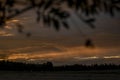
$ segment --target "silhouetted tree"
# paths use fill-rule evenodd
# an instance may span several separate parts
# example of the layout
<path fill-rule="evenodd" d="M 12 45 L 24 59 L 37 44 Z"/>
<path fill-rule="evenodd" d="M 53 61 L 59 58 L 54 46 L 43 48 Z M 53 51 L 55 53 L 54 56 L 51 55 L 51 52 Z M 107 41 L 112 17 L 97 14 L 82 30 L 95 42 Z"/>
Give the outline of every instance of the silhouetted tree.
<path fill-rule="evenodd" d="M 100 64 L 86 65 L 79 64 L 67 65 L 57 66 L 53 66 L 53 63 L 52 62 L 48 62 L 41 64 L 28 63 L 16 62 L 4 61 L 0 61 L 0 71 L 81 71 L 96 70 L 120 70 L 120 65 L 110 64 Z"/>

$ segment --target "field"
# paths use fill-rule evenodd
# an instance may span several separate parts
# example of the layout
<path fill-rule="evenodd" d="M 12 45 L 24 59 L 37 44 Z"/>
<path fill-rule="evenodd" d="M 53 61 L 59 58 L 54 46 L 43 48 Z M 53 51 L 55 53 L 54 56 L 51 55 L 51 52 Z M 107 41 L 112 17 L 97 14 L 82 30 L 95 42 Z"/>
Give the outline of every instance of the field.
<path fill-rule="evenodd" d="M 20 72 L 4 71 L 0 71 L 0 80 L 120 80 L 120 71 L 80 71 L 74 72 L 70 71 L 64 72 Z"/>

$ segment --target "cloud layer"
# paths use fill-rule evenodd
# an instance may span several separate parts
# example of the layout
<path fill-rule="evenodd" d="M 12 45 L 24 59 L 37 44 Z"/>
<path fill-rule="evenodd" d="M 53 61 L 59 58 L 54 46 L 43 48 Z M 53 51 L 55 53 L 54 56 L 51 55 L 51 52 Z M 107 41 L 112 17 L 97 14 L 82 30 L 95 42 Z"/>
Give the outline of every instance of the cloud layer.
<path fill-rule="evenodd" d="M 96 18 L 98 19 L 95 24 L 97 28 L 93 30 L 87 25 L 81 21 L 73 14 L 71 18 L 68 21 L 70 25 L 70 29 L 68 30 L 67 30 L 62 27 L 60 31 L 58 32 L 57 33 L 53 27 L 49 28 L 47 28 L 42 24 L 36 24 L 34 15 L 33 11 L 29 11 L 29 12 L 19 16 L 12 20 L 7 22 L 8 25 L 6 26 L 4 30 L 0 29 L 0 60 L 9 60 L 18 61 L 37 62 L 52 61 L 57 64 L 62 64 L 69 63 L 67 64 L 80 63 L 86 64 L 93 63 L 102 63 L 106 62 L 109 63 L 109 62 L 118 64 L 120 60 L 120 31 L 119 33 L 120 27 L 120 19 L 119 14 L 117 17 L 113 18 L 108 17 L 108 15 L 104 15 L 102 14 Z M 15 27 L 14 23 L 20 23 L 24 25 L 24 29 L 25 33 L 30 32 L 32 33 L 32 37 L 28 38 L 26 38 L 24 34 L 18 34 Z M 85 41 L 87 38 L 91 38 L 95 44 L 96 48 L 92 49 L 86 48 L 84 45 Z"/>

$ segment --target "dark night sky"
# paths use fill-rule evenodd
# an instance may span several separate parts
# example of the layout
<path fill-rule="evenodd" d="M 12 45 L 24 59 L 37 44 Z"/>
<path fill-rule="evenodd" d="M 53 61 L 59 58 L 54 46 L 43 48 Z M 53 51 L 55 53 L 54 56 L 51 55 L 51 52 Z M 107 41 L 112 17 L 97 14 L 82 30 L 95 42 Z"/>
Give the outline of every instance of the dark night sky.
<path fill-rule="evenodd" d="M 111 17 L 102 13 L 99 15 L 95 17 L 97 17 L 97 21 L 95 22 L 96 28 L 95 30 L 92 29 L 84 23 L 77 18 L 73 13 L 71 18 L 68 21 L 70 26 L 70 30 L 66 30 L 62 26 L 60 31 L 58 33 L 53 27 L 49 28 L 45 27 L 41 24 L 37 24 L 35 20 L 35 14 L 33 10 L 30 11 L 25 13 L 24 14 L 17 17 L 7 23 L 8 24 L 4 30 L 0 28 L 0 60 L 9 60 L 18 61 L 37 62 L 52 61 L 56 64 L 65 64 L 82 63 L 86 64 L 97 63 L 101 63 L 105 62 L 110 63 L 114 63 L 118 64 L 120 61 L 120 16 L 117 12 L 115 17 Z M 25 26 L 24 31 L 27 32 L 31 32 L 32 34 L 31 38 L 26 38 L 24 34 L 19 34 L 16 29 L 16 28 L 14 24 L 18 22 Z M 92 38 L 96 46 L 96 48 L 92 49 L 86 48 L 84 45 L 85 41 L 88 37 Z M 87 35 L 85 38 L 84 34 Z"/>

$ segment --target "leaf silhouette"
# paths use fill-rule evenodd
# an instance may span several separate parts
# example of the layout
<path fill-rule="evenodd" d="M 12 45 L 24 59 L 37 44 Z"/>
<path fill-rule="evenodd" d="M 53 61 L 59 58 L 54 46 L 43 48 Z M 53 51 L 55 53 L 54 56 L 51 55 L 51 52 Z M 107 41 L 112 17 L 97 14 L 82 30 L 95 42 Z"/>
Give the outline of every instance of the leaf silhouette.
<path fill-rule="evenodd" d="M 0 18 L 0 28 L 4 28 L 5 22 L 6 21 L 2 18 Z"/>
<path fill-rule="evenodd" d="M 95 29 L 96 28 L 94 24 L 92 23 L 88 23 L 89 26 L 93 29 Z"/>
<path fill-rule="evenodd" d="M 84 21 L 93 29 L 95 28 L 95 25 L 92 23 L 95 22 L 95 18 L 91 18 L 87 20 Z"/>
<path fill-rule="evenodd" d="M 51 26 L 51 18 L 49 14 L 47 17 L 46 15 L 46 22 L 49 27 Z"/>
<path fill-rule="evenodd" d="M 40 16 L 37 16 L 36 21 L 39 22 L 40 22 Z"/>
<path fill-rule="evenodd" d="M 8 7 L 13 7 L 15 2 L 15 0 L 6 0 L 6 5 L 10 6 Z"/>
<path fill-rule="evenodd" d="M 69 29 L 69 24 L 68 26 L 67 22 L 64 21 L 62 22 L 65 28 L 68 29 Z"/>
<path fill-rule="evenodd" d="M 115 9 L 118 11 L 120 11 L 120 7 L 116 6 L 115 5 Z"/>
<path fill-rule="evenodd" d="M 98 14 L 98 12 L 96 8 L 96 4 L 92 4 L 94 5 L 91 5 L 90 11 L 92 15 L 97 14 Z"/>
<path fill-rule="evenodd" d="M 87 8 L 85 8 L 85 12 L 84 10 L 86 16 L 89 16 L 89 9 Z"/>
<path fill-rule="evenodd" d="M 111 5 L 109 8 L 109 12 L 111 16 L 115 16 L 114 15 L 113 7 Z"/>
<path fill-rule="evenodd" d="M 58 32 L 60 28 L 60 26 L 59 21 L 53 18 L 52 20 L 53 22 L 54 27 Z"/>
<path fill-rule="evenodd" d="M 79 9 L 82 3 L 82 0 L 76 0 L 76 5 L 75 3 L 76 7 L 76 10 L 80 10 Z"/>
<path fill-rule="evenodd" d="M 17 29 L 19 33 L 23 33 L 23 30 L 24 26 L 18 23 L 16 24 L 17 28 Z"/>
<path fill-rule="evenodd" d="M 51 26 L 51 20 L 50 15 L 45 16 L 47 15 L 43 15 L 43 21 L 46 25 Z M 54 19 L 53 21 L 55 21 Z"/>
<path fill-rule="evenodd" d="M 53 2 L 53 0 L 48 0 L 44 8 L 44 10 L 48 9 L 50 6 L 51 8 L 51 6 Z"/>
<path fill-rule="evenodd" d="M 103 3 L 105 11 L 108 12 L 109 11 L 108 8 L 109 8 L 107 3 L 105 2 Z"/>
<path fill-rule="evenodd" d="M 36 21 L 39 22 L 41 17 L 40 11 L 38 9 L 36 12 L 37 16 Z"/>
<path fill-rule="evenodd" d="M 39 2 L 37 6 L 38 6 L 39 10 L 45 3 L 45 0 L 41 0 L 41 2 Z"/>
<path fill-rule="evenodd" d="M 68 18 L 70 15 L 68 12 L 64 11 L 63 11 L 59 13 L 58 12 L 58 16 L 62 19 Z"/>
<path fill-rule="evenodd" d="M 26 34 L 27 37 L 31 37 L 33 35 L 29 32 L 27 33 Z"/>
<path fill-rule="evenodd" d="M 95 22 L 95 18 L 91 18 L 87 20 L 84 21 L 88 23 Z"/>
<path fill-rule="evenodd" d="M 94 44 L 93 44 L 91 39 L 87 39 L 85 43 L 86 48 L 87 47 L 89 47 L 93 48 L 94 46 Z"/>
<path fill-rule="evenodd" d="M 72 7 L 74 4 L 74 0 L 67 0 L 67 3 L 69 7 Z"/>
<path fill-rule="evenodd" d="M 36 0 L 30 0 L 32 6 L 36 6 L 35 1 Z"/>

